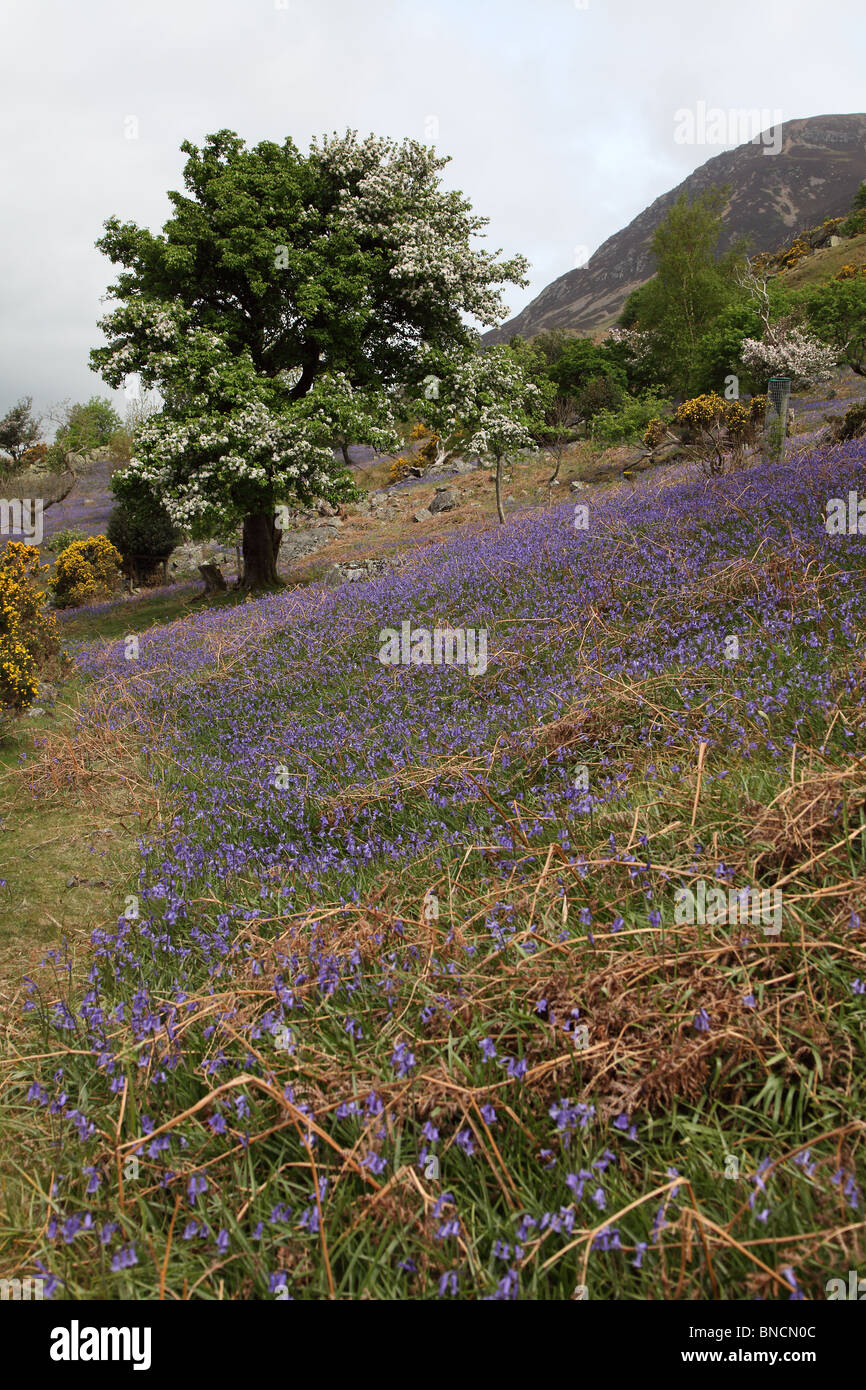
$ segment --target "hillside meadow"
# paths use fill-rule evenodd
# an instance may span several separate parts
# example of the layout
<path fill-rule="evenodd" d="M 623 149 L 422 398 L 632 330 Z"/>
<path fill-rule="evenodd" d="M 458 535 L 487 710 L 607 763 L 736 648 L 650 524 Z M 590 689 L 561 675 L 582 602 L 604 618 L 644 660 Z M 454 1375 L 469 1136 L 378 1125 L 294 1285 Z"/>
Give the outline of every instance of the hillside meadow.
<path fill-rule="evenodd" d="M 791 460 L 710 479 L 694 472 L 513 514 L 502 528 L 459 527 L 378 580 L 192 605 L 189 589 L 74 613 L 64 626 L 72 662 L 52 716 L 36 717 L 7 744 L 3 814 L 19 850 L 2 886 L 13 926 L 2 942 L 8 1014 L 3 1090 L 4 1201 L 0 1262 L 8 1276 L 43 1275 L 53 1299 L 812 1299 L 863 1257 L 866 778 L 864 751 L 864 550 L 860 532 L 828 533 L 828 504 L 862 488 L 866 441 L 811 449 L 807 435 Z"/>

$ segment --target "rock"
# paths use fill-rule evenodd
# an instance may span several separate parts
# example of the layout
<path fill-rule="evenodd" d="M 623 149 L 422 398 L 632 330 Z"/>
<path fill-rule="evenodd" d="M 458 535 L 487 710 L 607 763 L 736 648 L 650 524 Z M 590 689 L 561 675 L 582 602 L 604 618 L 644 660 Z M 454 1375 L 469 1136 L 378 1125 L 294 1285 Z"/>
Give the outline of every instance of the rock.
<path fill-rule="evenodd" d="M 279 554 L 280 564 L 290 564 L 297 560 L 317 551 L 327 544 L 330 538 L 328 533 L 320 529 L 310 529 L 284 533 Z"/>
<path fill-rule="evenodd" d="M 433 514 L 429 508 L 421 508 L 414 513 L 413 518 L 414 522 L 422 522 L 431 518 Z"/>
<path fill-rule="evenodd" d="M 45 709 L 37 706 L 31 706 L 27 711 L 28 716 L 35 717 L 45 713 Z"/>
<path fill-rule="evenodd" d="M 345 582 L 355 582 L 373 579 L 385 574 L 393 568 L 395 562 L 386 557 L 371 557 L 364 560 L 346 562 L 332 565 L 323 576 L 322 582 L 328 587 L 336 587 Z"/>
<path fill-rule="evenodd" d="M 338 509 L 334 508 L 326 499 L 319 499 L 316 505 L 316 510 L 321 517 L 334 517 L 338 516 Z"/>
<path fill-rule="evenodd" d="M 173 572 L 181 573 L 186 572 L 194 573 L 205 560 L 204 548 L 199 544 L 187 542 L 176 548 L 172 555 L 169 568 Z"/>
<path fill-rule="evenodd" d="M 454 461 L 452 466 L 454 471 L 459 474 L 464 474 L 475 471 L 479 467 L 478 463 L 460 459 Z"/>
<path fill-rule="evenodd" d="M 450 510 L 458 505 L 460 498 L 459 491 L 455 487 L 446 486 L 437 488 L 435 496 L 429 504 L 429 511 L 434 514 Z"/>

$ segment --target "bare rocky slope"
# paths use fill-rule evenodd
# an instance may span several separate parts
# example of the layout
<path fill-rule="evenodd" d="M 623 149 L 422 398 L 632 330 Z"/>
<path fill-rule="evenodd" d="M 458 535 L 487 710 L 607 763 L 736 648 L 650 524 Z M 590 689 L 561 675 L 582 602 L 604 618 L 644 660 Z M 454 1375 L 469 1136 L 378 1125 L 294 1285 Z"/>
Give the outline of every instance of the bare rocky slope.
<path fill-rule="evenodd" d="M 792 239 L 798 230 L 847 213 L 860 182 L 866 179 L 866 114 L 816 116 L 784 122 L 781 151 L 766 155 L 761 143 L 747 143 L 709 159 L 680 184 L 657 199 L 624 229 L 605 240 L 583 268 L 570 270 L 548 285 L 529 305 L 500 328 L 485 335 L 485 343 L 506 342 L 515 334 L 526 337 L 554 327 L 587 334 L 611 324 L 618 316 L 629 293 L 655 273 L 650 247 L 653 232 L 683 191 L 692 198 L 713 186 L 730 185 L 731 194 L 723 215 L 725 243 L 742 234 L 748 237 L 752 253 L 775 250 Z"/>

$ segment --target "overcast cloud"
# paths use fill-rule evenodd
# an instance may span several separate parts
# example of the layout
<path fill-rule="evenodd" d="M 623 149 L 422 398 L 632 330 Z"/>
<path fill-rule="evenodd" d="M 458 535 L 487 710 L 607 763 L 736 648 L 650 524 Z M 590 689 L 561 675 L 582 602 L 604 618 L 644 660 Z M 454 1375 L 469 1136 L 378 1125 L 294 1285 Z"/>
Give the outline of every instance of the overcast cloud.
<path fill-rule="evenodd" d="M 315 134 L 346 129 L 424 140 L 454 157 L 446 175 L 490 221 L 487 245 L 525 253 L 532 263 L 530 289 L 511 293 L 512 313 L 575 263 L 575 247 L 593 249 L 720 148 L 676 144 L 674 112 L 697 105 L 782 111 L 783 119 L 865 109 L 866 11 L 862 0 L 770 0 L 759 7 L 747 0 L 708 5 L 705 0 L 589 0 L 585 8 L 570 0 L 199 0 L 0 0 L 0 176 L 4 209 L 0 234 L 0 415 L 22 394 L 32 394 L 40 412 L 60 399 L 112 393 L 88 367 L 88 350 L 102 340 L 95 326 L 112 269 L 92 245 L 111 214 L 159 229 L 170 211 L 165 190 L 181 187 L 181 141 L 231 127 L 251 143 L 290 136 L 304 149 Z"/>

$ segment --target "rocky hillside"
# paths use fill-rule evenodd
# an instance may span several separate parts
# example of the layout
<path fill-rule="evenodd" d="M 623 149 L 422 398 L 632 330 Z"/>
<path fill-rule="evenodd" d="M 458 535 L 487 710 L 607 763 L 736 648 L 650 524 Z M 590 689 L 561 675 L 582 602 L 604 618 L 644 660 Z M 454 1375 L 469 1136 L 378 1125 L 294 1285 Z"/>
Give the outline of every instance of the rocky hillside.
<path fill-rule="evenodd" d="M 775 250 L 797 230 L 846 213 L 861 181 L 866 177 L 866 114 L 816 116 L 784 123 L 782 148 L 777 155 L 764 154 L 761 143 L 747 143 L 711 158 L 675 188 L 658 198 L 625 228 L 606 240 L 584 267 L 568 271 L 545 288 L 526 308 L 499 329 L 486 334 L 485 342 L 505 342 L 516 333 L 526 337 L 556 327 L 584 333 L 609 324 L 618 316 L 629 293 L 654 273 L 650 244 L 655 229 L 683 191 L 693 198 L 712 186 L 730 184 L 731 196 L 724 217 L 728 240 L 746 234 L 754 252 Z"/>

